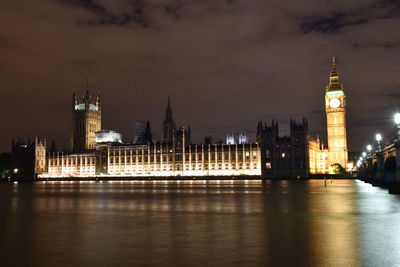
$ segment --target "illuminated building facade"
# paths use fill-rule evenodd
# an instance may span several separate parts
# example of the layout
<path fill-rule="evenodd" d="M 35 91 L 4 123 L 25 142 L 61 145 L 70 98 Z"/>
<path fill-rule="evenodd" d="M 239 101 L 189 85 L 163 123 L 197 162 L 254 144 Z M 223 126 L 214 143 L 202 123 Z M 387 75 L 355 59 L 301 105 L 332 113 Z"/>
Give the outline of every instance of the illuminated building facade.
<path fill-rule="evenodd" d="M 310 139 L 309 144 L 309 151 L 310 173 L 315 174 L 333 173 L 333 165 L 339 165 L 348 171 L 352 170 L 352 163 L 348 161 L 347 139 L 346 126 L 346 101 L 343 87 L 340 82 L 338 73 L 336 69 L 336 58 L 333 56 L 332 67 L 329 77 L 329 83 L 326 87 L 325 100 L 325 104 L 327 127 L 328 149 L 320 142 L 319 138 L 315 140 Z"/>
<path fill-rule="evenodd" d="M 316 139 L 310 139 L 308 144 L 309 148 L 309 170 L 310 174 L 324 174 L 328 172 L 329 170 L 329 152 L 327 148 L 325 148 L 324 144 L 320 141 L 319 137 Z"/>
<path fill-rule="evenodd" d="M 336 69 L 336 60 L 333 56 L 332 68 L 329 79 L 329 84 L 326 88 L 326 93 L 325 100 L 326 106 L 327 128 L 329 155 L 329 165 L 338 164 L 347 169 L 348 159 L 347 141 L 346 124 L 346 101 L 344 91 L 339 79 L 339 76 Z"/>
<path fill-rule="evenodd" d="M 93 102 L 87 86 L 86 92 L 83 98 L 82 102 L 78 102 L 75 92 L 73 93 L 72 100 L 72 136 L 71 140 L 72 146 L 72 150 L 75 152 L 82 152 L 90 150 L 95 149 L 96 137 L 95 133 L 101 130 L 101 101 L 100 94 L 97 96 L 96 101 Z"/>
<path fill-rule="evenodd" d="M 226 176 L 261 176 L 261 157 L 259 144 L 210 144 L 205 145 L 191 144 L 190 137 L 191 133 L 190 128 L 182 126 L 177 129 L 172 116 L 172 110 L 169 97 L 163 127 L 163 142 L 151 142 L 152 137 L 145 133 L 151 133 L 149 122 L 147 122 L 143 136 L 143 142 L 131 144 L 123 144 L 119 133 L 108 130 L 102 130 L 95 133 L 97 143 L 89 147 L 94 149 L 83 149 L 79 152 L 65 153 L 50 153 L 45 161 L 47 162 L 46 168 L 37 172 L 39 178 L 98 177 L 174 177 L 179 176 L 183 177 Z M 83 103 L 89 103 L 90 98 L 86 95 Z"/>
<path fill-rule="evenodd" d="M 97 145 L 97 150 L 91 153 L 70 154 L 58 153 L 50 155 L 47 160 L 48 164 L 47 171 L 39 172 L 38 178 L 86 177 L 150 177 L 187 176 L 191 177 L 212 176 L 261 176 L 261 161 L 260 148 L 258 144 L 229 145 L 193 145 L 193 144 L 178 146 L 174 146 L 167 143 L 160 142 L 146 145 L 118 145 L 109 143 Z"/>
<path fill-rule="evenodd" d="M 306 177 L 310 174 L 327 174 L 335 163 L 349 170 L 346 134 L 346 110 L 345 95 L 336 70 L 336 61 L 334 57 L 325 97 L 328 139 L 328 149 L 323 145 L 319 138 L 315 140 L 310 137 L 308 131 L 308 122 L 305 118 L 299 123 L 291 119 L 289 136 L 279 136 L 279 127 L 277 122 L 273 121 L 271 125 L 259 122 L 257 128 L 256 143 L 250 143 L 246 134 L 240 134 L 237 144 L 233 135 L 228 135 L 225 143 L 211 144 L 211 138 L 208 138 L 206 144 L 192 144 L 190 138 L 191 134 L 190 127 L 176 127 L 169 96 L 162 128 L 162 141 L 153 142 L 149 122 L 140 124 L 140 133 L 133 144 L 123 144 L 119 134 L 113 131 L 105 130 L 100 131 L 101 125 L 101 106 L 100 95 L 93 104 L 88 89 L 81 104 L 73 94 L 73 149 L 71 153 L 56 153 L 35 155 L 40 162 L 45 162 L 44 167 L 34 171 L 42 178 L 83 177 L 162 177 L 231 176 L 261 176 L 268 179 Z"/>

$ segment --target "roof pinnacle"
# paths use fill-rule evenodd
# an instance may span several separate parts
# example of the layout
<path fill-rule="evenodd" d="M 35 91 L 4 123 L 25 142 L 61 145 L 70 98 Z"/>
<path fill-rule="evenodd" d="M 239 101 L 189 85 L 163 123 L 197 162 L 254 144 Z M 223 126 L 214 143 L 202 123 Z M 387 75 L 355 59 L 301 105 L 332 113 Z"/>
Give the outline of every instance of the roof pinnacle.
<path fill-rule="evenodd" d="M 334 55 L 332 58 L 332 69 L 330 75 L 330 77 L 337 76 L 338 76 L 338 74 L 336 68 L 336 58 Z"/>

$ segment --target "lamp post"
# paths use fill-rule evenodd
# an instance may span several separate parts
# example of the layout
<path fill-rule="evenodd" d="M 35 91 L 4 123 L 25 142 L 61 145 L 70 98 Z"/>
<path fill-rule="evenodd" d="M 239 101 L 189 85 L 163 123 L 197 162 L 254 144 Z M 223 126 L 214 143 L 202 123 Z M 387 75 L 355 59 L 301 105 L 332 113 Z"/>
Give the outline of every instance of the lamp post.
<path fill-rule="evenodd" d="M 369 157 L 373 156 L 371 154 L 372 146 L 371 145 L 367 145 L 366 147 L 368 152 L 368 157 Z"/>
<path fill-rule="evenodd" d="M 400 142 L 400 113 L 396 113 L 394 116 L 394 122 L 396 123 L 397 127 L 396 136 L 395 143 Z"/>
<path fill-rule="evenodd" d="M 382 135 L 379 133 L 378 132 L 375 136 L 375 138 L 377 142 L 377 152 L 381 152 L 381 145 Z"/>

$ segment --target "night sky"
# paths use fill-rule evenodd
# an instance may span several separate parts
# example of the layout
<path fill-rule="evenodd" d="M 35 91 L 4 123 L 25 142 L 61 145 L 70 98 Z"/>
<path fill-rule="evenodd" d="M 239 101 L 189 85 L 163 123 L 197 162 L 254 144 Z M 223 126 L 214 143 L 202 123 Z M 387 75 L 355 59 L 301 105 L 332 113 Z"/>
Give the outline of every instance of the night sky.
<path fill-rule="evenodd" d="M 103 105 L 103 128 L 122 132 L 124 141 L 133 140 L 135 120 L 150 120 L 155 138 L 161 138 L 161 126 L 168 95 L 170 95 L 176 124 L 189 124 L 192 129 L 192 141 L 203 142 L 203 135 L 212 135 L 214 139 L 223 138 L 228 133 L 246 132 L 254 140 L 257 121 L 275 119 L 280 122 L 281 134 L 287 134 L 290 117 L 301 119 L 304 115 L 309 119 L 311 135 L 326 136 L 324 97 L 333 54 L 337 57 L 337 68 L 347 96 L 349 150 L 360 150 L 379 131 L 391 139 L 393 134 L 392 114 L 398 109 L 400 86 L 400 0 L 355 0 L 351 1 L 313 0 L 118 0 L 88 0 L 30 1 L 2 0 L 0 4 L 0 86 L 1 112 L 0 151 L 9 151 L 12 137 L 45 137 L 56 140 L 58 148 L 68 147 L 71 127 L 71 95 L 75 89 L 80 97 L 85 91 L 85 73 L 89 72 L 89 88 L 94 95 L 101 90 Z"/>

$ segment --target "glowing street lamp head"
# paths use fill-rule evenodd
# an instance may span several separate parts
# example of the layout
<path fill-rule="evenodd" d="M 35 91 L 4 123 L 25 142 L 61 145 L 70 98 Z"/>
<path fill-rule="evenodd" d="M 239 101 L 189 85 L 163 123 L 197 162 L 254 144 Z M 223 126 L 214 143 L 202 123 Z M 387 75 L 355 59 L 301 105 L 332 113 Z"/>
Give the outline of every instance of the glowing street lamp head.
<path fill-rule="evenodd" d="M 372 146 L 371 145 L 367 145 L 367 147 L 366 147 L 369 152 L 372 150 Z"/>
<path fill-rule="evenodd" d="M 380 142 L 382 139 L 382 135 L 378 133 L 375 135 L 376 141 Z"/>
<path fill-rule="evenodd" d="M 366 157 L 367 153 L 365 152 L 363 152 L 362 155 L 364 157 Z"/>
<path fill-rule="evenodd" d="M 397 125 L 400 125 L 400 113 L 396 113 L 394 116 L 394 120 Z"/>

